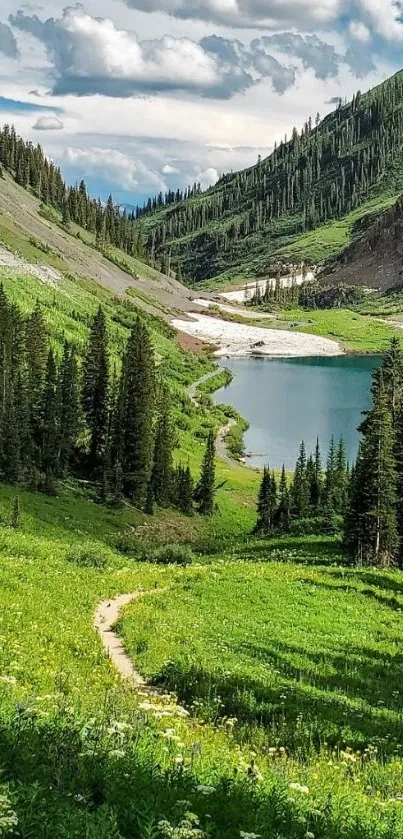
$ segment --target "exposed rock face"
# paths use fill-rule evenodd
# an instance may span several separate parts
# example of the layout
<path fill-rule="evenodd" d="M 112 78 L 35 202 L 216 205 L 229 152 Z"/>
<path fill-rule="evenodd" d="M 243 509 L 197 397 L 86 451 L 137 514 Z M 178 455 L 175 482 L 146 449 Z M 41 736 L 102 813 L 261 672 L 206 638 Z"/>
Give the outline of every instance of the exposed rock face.
<path fill-rule="evenodd" d="M 340 257 L 328 266 L 321 278 L 325 283 L 334 284 L 343 283 L 363 286 L 375 289 L 385 290 L 403 281 L 403 196 L 401 196 L 395 205 L 372 220 Z"/>

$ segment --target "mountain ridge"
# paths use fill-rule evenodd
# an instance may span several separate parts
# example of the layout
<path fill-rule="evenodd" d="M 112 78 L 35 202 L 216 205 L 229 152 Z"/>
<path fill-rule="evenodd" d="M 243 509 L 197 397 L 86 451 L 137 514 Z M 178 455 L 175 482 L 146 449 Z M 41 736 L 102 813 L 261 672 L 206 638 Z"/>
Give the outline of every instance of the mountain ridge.
<path fill-rule="evenodd" d="M 352 211 L 357 214 L 369 202 L 378 202 L 381 210 L 392 204 L 403 190 L 403 71 L 399 72 L 365 94 L 358 92 L 349 103 L 342 104 L 322 120 L 307 120 L 301 132 L 294 129 L 291 138 L 280 143 L 268 157 L 249 168 L 224 176 L 206 192 L 193 191 L 183 200 L 157 206 L 157 211 L 140 213 L 146 239 L 146 248 L 152 265 L 160 260 L 179 267 L 180 274 L 197 283 L 211 281 L 218 283 L 236 278 L 242 279 L 266 274 L 290 247 L 297 263 L 305 248 L 298 248 L 298 240 L 325 227 L 330 240 L 325 256 L 334 257 L 351 241 L 350 232 L 343 244 L 332 238 L 331 225 L 345 220 Z M 311 264 L 318 262 L 314 241 L 306 258 Z"/>

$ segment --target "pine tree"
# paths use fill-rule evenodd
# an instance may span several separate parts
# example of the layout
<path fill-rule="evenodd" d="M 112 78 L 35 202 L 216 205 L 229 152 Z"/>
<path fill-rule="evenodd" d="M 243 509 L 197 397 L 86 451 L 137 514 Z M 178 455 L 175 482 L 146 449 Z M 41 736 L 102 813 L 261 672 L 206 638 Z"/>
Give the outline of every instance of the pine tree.
<path fill-rule="evenodd" d="M 76 357 L 73 349 L 65 343 L 60 371 L 58 379 L 57 394 L 58 428 L 57 456 L 59 471 L 62 477 L 68 472 L 77 438 L 79 426 L 80 406 L 78 372 Z"/>
<path fill-rule="evenodd" d="M 290 527 L 290 496 L 286 474 L 285 467 L 283 464 L 281 478 L 279 486 L 279 503 L 276 515 L 276 526 L 280 532 L 285 533 L 289 531 Z"/>
<path fill-rule="evenodd" d="M 297 462 L 291 491 L 292 507 L 292 513 L 295 518 L 304 518 L 308 515 L 309 511 L 310 493 L 307 478 L 307 463 L 305 443 L 302 441 L 300 446 L 299 455 Z"/>
<path fill-rule="evenodd" d="M 346 506 L 348 479 L 345 444 L 341 437 L 336 454 L 336 462 L 334 476 L 334 489 L 333 493 L 334 501 L 334 508 L 336 513 L 340 515 L 344 515 Z"/>
<path fill-rule="evenodd" d="M 104 312 L 100 306 L 92 322 L 88 347 L 84 360 L 83 370 L 82 405 L 84 414 L 90 434 L 89 449 L 89 463 L 90 473 L 94 473 L 102 464 L 106 443 L 108 423 L 109 399 L 109 364 L 107 330 Z"/>
<path fill-rule="evenodd" d="M 363 435 L 351 485 L 345 523 L 345 544 L 360 562 L 382 565 L 387 565 L 394 561 L 397 555 L 398 542 L 397 525 L 397 479 L 394 455 L 394 438 L 391 409 L 384 386 L 382 375 L 374 377 L 373 406 L 362 426 Z"/>
<path fill-rule="evenodd" d="M 194 511 L 193 506 L 194 484 L 189 465 L 185 468 L 179 466 L 176 472 L 175 481 L 176 487 L 175 498 L 174 500 L 181 512 L 187 515 L 192 515 Z"/>
<path fill-rule="evenodd" d="M 330 443 L 327 461 L 323 498 L 323 503 L 324 511 L 327 517 L 332 517 L 336 511 L 336 501 L 335 497 L 336 489 L 336 484 L 337 456 L 334 438 L 332 435 Z"/>
<path fill-rule="evenodd" d="M 56 473 L 58 466 L 58 450 L 57 446 L 59 430 L 58 426 L 57 383 L 57 369 L 52 349 L 49 352 L 45 377 L 45 383 L 43 401 L 41 432 L 41 466 L 46 475 L 49 477 L 49 487 L 52 482 L 52 478 Z"/>
<path fill-rule="evenodd" d="M 196 490 L 195 496 L 198 506 L 198 510 L 201 515 L 210 516 L 213 514 L 214 508 L 215 484 L 215 440 L 213 430 L 209 431 L 200 480 Z"/>
<path fill-rule="evenodd" d="M 119 429 L 120 439 L 115 441 L 115 448 L 123 467 L 125 491 L 138 506 L 143 506 L 146 499 L 148 485 L 151 477 L 154 440 L 153 424 L 156 388 L 154 355 L 149 333 L 143 321 L 138 317 L 129 339 L 123 365 L 121 385 L 117 408 L 117 417 L 115 421 L 115 430 Z"/>
<path fill-rule="evenodd" d="M 42 312 L 38 302 L 32 313 L 27 319 L 25 340 L 27 372 L 27 395 L 30 414 L 29 422 L 30 428 L 29 436 L 31 449 L 30 457 L 39 467 L 41 458 L 41 431 L 44 381 L 48 351 L 45 325 Z"/>
<path fill-rule="evenodd" d="M 384 356 L 382 372 L 386 396 L 389 403 L 392 415 L 392 420 L 394 424 L 398 409 L 402 399 L 403 383 L 403 355 L 399 339 L 395 337 L 391 339 L 390 346 Z"/>
<path fill-rule="evenodd" d="M 269 534 L 272 529 L 273 518 L 272 499 L 272 480 L 269 467 L 264 467 L 262 480 L 261 481 L 258 497 L 257 506 L 257 520 L 255 528 L 255 533 L 260 533 Z"/>
<path fill-rule="evenodd" d="M 159 400 L 160 404 L 155 437 L 154 450 L 154 459 L 151 480 L 153 491 L 153 498 L 158 505 L 162 507 L 168 506 L 170 502 L 172 494 L 172 481 L 173 461 L 172 454 L 174 439 L 173 423 L 172 422 L 169 391 L 164 387 L 162 387 Z"/>
<path fill-rule="evenodd" d="M 2 444 L 2 459 L 1 470 L 6 481 L 11 484 L 15 484 L 19 482 L 21 475 L 20 448 L 20 443 L 13 385 L 9 383 L 6 399 L 5 414 L 4 418 Z"/>
<path fill-rule="evenodd" d="M 314 480 L 311 486 L 311 503 L 315 512 L 318 513 L 321 507 L 323 490 L 323 480 L 322 463 L 319 440 L 317 437 L 314 461 L 315 470 L 314 471 Z"/>

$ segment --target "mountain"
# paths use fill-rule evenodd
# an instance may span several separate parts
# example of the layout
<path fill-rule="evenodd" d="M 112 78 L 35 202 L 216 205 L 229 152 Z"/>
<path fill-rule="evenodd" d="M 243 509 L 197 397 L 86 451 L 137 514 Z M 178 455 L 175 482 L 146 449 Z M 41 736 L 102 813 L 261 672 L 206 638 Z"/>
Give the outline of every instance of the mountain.
<path fill-rule="evenodd" d="M 331 261 L 325 268 L 322 279 L 330 284 L 345 283 L 356 285 L 361 285 L 371 288 L 385 290 L 402 283 L 403 257 L 403 197 L 400 197 L 394 205 L 374 218 L 370 217 L 367 222 L 357 226 L 356 233 L 351 244 L 342 253 L 339 257 Z"/>
<path fill-rule="evenodd" d="M 144 230 L 147 251 L 152 262 L 178 266 L 180 274 L 197 283 L 209 281 L 217 282 L 235 278 L 240 280 L 269 272 L 280 262 L 305 260 L 312 264 L 334 257 L 349 245 L 354 227 L 365 215 L 372 215 L 392 205 L 403 190 L 403 71 L 365 94 L 357 93 L 349 104 L 342 104 L 324 119 L 308 120 L 300 133 L 294 128 L 291 138 L 280 143 L 270 156 L 248 169 L 222 177 L 215 186 L 203 193 L 194 188 L 185 195 L 172 193 L 149 203 L 139 214 Z"/>
<path fill-rule="evenodd" d="M 71 275 L 81 281 L 83 277 L 95 282 L 119 297 L 130 296 L 138 307 L 168 320 L 175 314 L 191 308 L 192 292 L 171 276 L 167 276 L 147 263 L 147 255 L 142 246 L 140 225 L 130 216 L 121 212 L 110 199 L 105 206 L 89 197 L 84 182 L 78 187 L 67 187 L 58 169 L 47 160 L 40 146 L 35 147 L 16 135 L 14 129 L 7 126 L 0 133 L 0 244 L 27 262 L 38 262 L 54 268 L 62 275 Z M 8 259 L 3 255 L 3 265 Z"/>

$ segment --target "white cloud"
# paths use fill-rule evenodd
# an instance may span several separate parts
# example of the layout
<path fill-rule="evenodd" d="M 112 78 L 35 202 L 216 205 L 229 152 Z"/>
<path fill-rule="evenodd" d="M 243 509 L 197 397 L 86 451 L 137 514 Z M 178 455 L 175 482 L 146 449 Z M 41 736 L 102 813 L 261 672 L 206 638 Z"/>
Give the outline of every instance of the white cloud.
<path fill-rule="evenodd" d="M 32 126 L 34 130 L 48 131 L 63 130 L 64 126 L 61 120 L 55 116 L 43 116 L 38 118 L 33 126 Z"/>
<path fill-rule="evenodd" d="M 212 186 L 218 181 L 219 177 L 219 173 L 215 167 L 209 167 L 203 171 L 199 172 L 195 179 L 198 184 L 199 182 L 204 190 Z"/>
<path fill-rule="evenodd" d="M 390 41 L 397 40 L 403 40 L 403 26 L 400 19 L 403 13 L 403 7 L 402 0 L 359 0 L 359 4 L 364 14 L 373 25 L 377 33 L 383 38 Z"/>
<path fill-rule="evenodd" d="M 244 28 L 250 27 L 268 29 L 276 29 L 282 26 L 300 25 L 304 28 L 317 26 L 333 20 L 341 9 L 341 0 L 197 0 L 193 2 L 186 0 L 124 0 L 130 8 L 141 10 L 145 12 L 162 12 L 183 19 L 197 19 L 231 27 Z"/>
<path fill-rule="evenodd" d="M 162 169 L 162 173 L 165 175 L 176 175 L 180 174 L 180 170 L 177 168 L 169 164 L 165 164 Z"/>
<path fill-rule="evenodd" d="M 126 190 L 146 190 L 155 191 L 166 190 L 166 184 L 159 174 L 147 168 L 141 160 L 135 160 L 128 155 L 114 149 L 93 146 L 86 148 L 68 147 L 64 154 L 65 161 L 79 170 L 82 177 L 91 176 L 96 176 L 112 186 Z"/>
<path fill-rule="evenodd" d="M 363 43 L 368 43 L 371 38 L 371 34 L 369 28 L 361 21 L 351 21 L 349 25 L 349 32 L 352 37 L 353 38 Z"/>
<path fill-rule="evenodd" d="M 199 94 L 211 98 L 228 98 L 255 85 L 262 78 L 270 78 L 276 92 L 283 93 L 295 80 L 295 71 L 265 53 L 264 60 L 255 54 L 255 45 L 246 46 L 242 42 L 214 36 L 207 37 L 198 42 L 188 38 L 177 38 L 167 34 L 159 40 L 140 40 L 133 31 L 118 28 L 111 19 L 89 16 L 80 5 L 73 8 L 66 8 L 59 19 L 40 20 L 36 15 L 27 15 L 21 10 L 8 19 L 21 32 L 32 35 L 45 45 L 48 57 L 54 66 L 53 79 L 53 94 L 65 95 L 71 93 L 79 96 L 97 94 L 119 97 L 128 97 L 140 93 L 159 93 L 173 90 Z"/>

